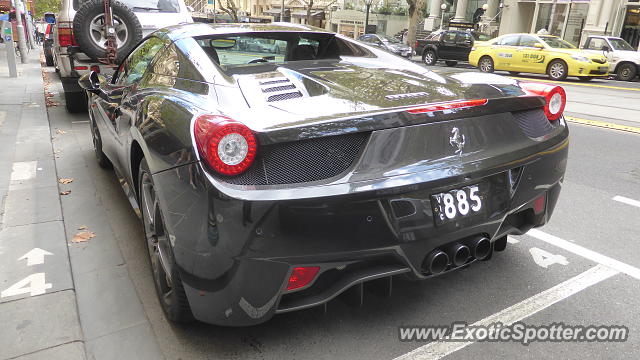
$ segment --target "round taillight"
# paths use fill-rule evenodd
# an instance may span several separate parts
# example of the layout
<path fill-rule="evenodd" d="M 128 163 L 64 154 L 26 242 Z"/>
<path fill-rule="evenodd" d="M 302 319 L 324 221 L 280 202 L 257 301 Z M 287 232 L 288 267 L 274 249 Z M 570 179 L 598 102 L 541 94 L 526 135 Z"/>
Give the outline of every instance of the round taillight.
<path fill-rule="evenodd" d="M 519 85 L 528 95 L 533 95 L 542 96 L 545 98 L 546 102 L 544 109 L 545 114 L 550 121 L 554 121 L 558 119 L 562 116 L 566 103 L 566 91 L 560 86 L 550 85 L 538 83 L 532 83 L 524 82 Z"/>
<path fill-rule="evenodd" d="M 195 120 L 194 129 L 194 134 L 196 143 L 200 156 L 212 169 L 221 174 L 230 176 L 240 174 L 247 170 L 254 161 L 257 151 L 257 141 L 253 133 L 248 127 L 225 116 L 213 115 L 201 115 Z"/>

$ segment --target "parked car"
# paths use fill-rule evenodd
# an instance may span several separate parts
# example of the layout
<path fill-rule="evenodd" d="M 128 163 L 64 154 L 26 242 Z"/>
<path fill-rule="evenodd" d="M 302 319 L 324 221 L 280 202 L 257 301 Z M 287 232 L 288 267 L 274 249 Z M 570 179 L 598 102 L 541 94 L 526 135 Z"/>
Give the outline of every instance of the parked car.
<path fill-rule="evenodd" d="M 605 55 L 609 63 L 609 72 L 616 74 L 617 80 L 628 81 L 633 81 L 640 73 L 640 52 L 637 51 L 622 38 L 609 36 L 600 36 L 592 35 L 587 37 L 584 43 L 583 49 L 588 50 Z"/>
<path fill-rule="evenodd" d="M 570 76 L 574 76 L 583 81 L 588 81 L 594 78 L 606 77 L 609 72 L 609 64 L 603 55 L 581 50 L 569 43 L 555 36 L 531 34 L 507 34 L 487 42 L 478 43 L 472 50 L 469 56 L 469 63 L 473 66 L 477 66 L 482 72 L 492 72 L 496 70 L 505 70 L 515 75 L 521 72 L 542 74 L 546 74 L 553 80 L 563 80 Z"/>
<path fill-rule="evenodd" d="M 81 112 L 86 110 L 87 100 L 83 90 L 78 85 L 78 78 L 92 69 L 104 72 L 111 72 L 112 68 L 104 65 L 98 60 L 105 57 L 106 41 L 104 30 L 104 0 L 63 0 L 54 29 L 53 60 L 61 78 L 66 102 L 66 107 L 69 112 Z M 164 0 L 160 1 L 132 0 L 112 1 L 112 8 L 116 37 L 118 60 L 122 59 L 143 37 L 162 27 L 179 24 L 193 22 L 191 17 L 183 0 Z"/>
<path fill-rule="evenodd" d="M 415 46 L 417 54 L 421 54 L 423 62 L 427 65 L 435 65 L 438 60 L 444 60 L 447 66 L 455 66 L 458 61 L 467 61 L 469 54 L 474 43 L 474 38 L 469 32 L 453 30 L 441 30 L 430 34 L 422 40 L 417 40 Z"/>
<path fill-rule="evenodd" d="M 359 37 L 358 40 L 368 44 L 369 45 L 375 46 L 388 51 L 397 55 L 404 57 L 411 57 L 414 53 L 410 46 L 404 44 L 399 40 L 395 38 L 383 35 L 377 34 L 364 34 Z"/>
<path fill-rule="evenodd" d="M 47 24 L 45 30 L 43 41 L 43 49 L 45 57 L 46 66 L 54 66 L 53 54 L 52 49 L 54 41 L 53 36 L 53 30 L 54 24 Z"/>
<path fill-rule="evenodd" d="M 522 234 L 549 221 L 557 201 L 565 172 L 568 150 L 568 127 L 562 115 L 567 96 L 560 86 L 525 83 L 491 74 L 461 73 L 449 77 L 434 74 L 420 65 L 343 36 L 298 24 L 192 25 L 164 28 L 146 38 L 123 62 L 112 78 L 92 72 L 81 77 L 78 83 L 90 93 L 89 117 L 95 153 L 101 167 L 113 165 L 133 206 L 141 216 L 154 279 L 160 302 L 169 319 L 179 321 L 197 320 L 220 325 L 251 325 L 261 323 L 277 314 L 323 305 L 350 287 L 362 296 L 362 282 L 376 279 L 389 285 L 394 274 L 422 280 L 489 258 L 506 247 L 508 234 Z M 259 57 L 237 49 L 236 42 L 245 39 L 273 39 L 287 46 L 285 59 Z"/>

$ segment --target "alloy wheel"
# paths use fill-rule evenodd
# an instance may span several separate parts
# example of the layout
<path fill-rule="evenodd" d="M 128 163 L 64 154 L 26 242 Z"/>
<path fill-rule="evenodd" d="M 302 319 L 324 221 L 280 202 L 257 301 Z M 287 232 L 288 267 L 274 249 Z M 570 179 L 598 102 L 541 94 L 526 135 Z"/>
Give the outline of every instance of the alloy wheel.
<path fill-rule="evenodd" d="M 552 78 L 557 79 L 562 78 L 564 74 L 565 70 L 563 64 L 559 62 L 552 64 L 549 70 L 549 72 Z"/>
<path fill-rule="evenodd" d="M 434 62 L 434 55 L 432 52 L 428 52 L 424 54 L 426 55 L 425 56 L 424 61 L 427 65 L 432 65 Z"/>
<path fill-rule="evenodd" d="M 107 39 L 104 34 L 105 21 L 104 14 L 100 14 L 91 19 L 90 30 L 90 38 L 97 46 L 103 49 L 106 49 Z M 119 17 L 114 15 L 113 18 L 113 23 L 115 30 L 117 48 L 122 48 L 127 41 L 129 36 L 127 25 Z"/>
<path fill-rule="evenodd" d="M 484 72 L 491 72 L 492 68 L 492 64 L 490 59 L 485 58 L 480 61 L 480 70 Z"/>
<path fill-rule="evenodd" d="M 172 270 L 171 256 L 169 252 L 170 243 L 167 235 L 164 221 L 159 206 L 154 186 L 148 173 L 143 172 L 141 182 L 140 202 L 146 242 L 152 269 L 155 284 L 160 298 L 165 304 L 170 305 L 173 291 L 171 274 Z"/>

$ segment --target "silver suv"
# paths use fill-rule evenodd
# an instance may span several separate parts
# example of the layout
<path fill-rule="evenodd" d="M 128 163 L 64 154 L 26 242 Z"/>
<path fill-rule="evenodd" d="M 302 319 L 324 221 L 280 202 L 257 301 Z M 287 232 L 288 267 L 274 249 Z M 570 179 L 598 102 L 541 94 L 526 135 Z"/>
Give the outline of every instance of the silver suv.
<path fill-rule="evenodd" d="M 104 34 L 104 0 L 63 0 L 54 31 L 53 55 L 55 67 L 61 78 L 66 100 L 66 107 L 69 112 L 81 112 L 86 110 L 87 102 L 86 95 L 77 82 L 78 78 L 89 71 L 108 73 L 114 70 L 98 61 L 105 56 L 106 40 Z M 160 28 L 172 25 L 194 22 L 183 0 L 122 0 L 111 2 L 118 54 L 117 61 L 125 57 L 143 37 Z"/>

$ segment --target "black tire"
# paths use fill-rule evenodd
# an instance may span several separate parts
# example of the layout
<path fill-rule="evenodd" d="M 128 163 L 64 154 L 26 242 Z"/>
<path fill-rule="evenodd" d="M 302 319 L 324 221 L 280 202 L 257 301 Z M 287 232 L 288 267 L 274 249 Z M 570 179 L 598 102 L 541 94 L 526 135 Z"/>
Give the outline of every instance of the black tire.
<path fill-rule="evenodd" d="M 616 76 L 618 80 L 625 81 L 630 81 L 634 80 L 637 74 L 637 68 L 635 64 L 629 63 L 624 63 L 620 65 L 619 65 L 617 69 L 616 70 Z"/>
<path fill-rule="evenodd" d="M 453 67 L 457 65 L 457 61 L 448 60 L 444 62 L 446 63 L 445 64 L 449 67 Z"/>
<path fill-rule="evenodd" d="M 436 64 L 438 59 L 435 51 L 431 49 L 428 49 L 423 52 L 422 59 L 425 64 L 429 66 L 432 66 Z"/>
<path fill-rule="evenodd" d="M 100 167 L 107 169 L 112 168 L 112 164 L 106 155 L 103 151 L 102 140 L 100 132 L 96 124 L 91 110 L 89 110 L 89 119 L 90 127 L 96 160 Z"/>
<path fill-rule="evenodd" d="M 104 36 L 99 34 L 99 32 L 91 30 L 91 23 L 95 21 L 99 23 L 104 20 L 104 4 L 103 0 L 90 0 L 83 3 L 75 15 L 73 23 L 74 29 L 74 35 L 76 40 L 85 54 L 95 60 L 105 57 L 106 53 Z M 117 60 L 118 64 L 133 48 L 142 38 L 142 28 L 137 17 L 129 7 L 117 1 L 111 2 L 112 10 L 112 15 L 114 19 L 114 25 L 119 22 L 124 26 L 117 29 L 117 36 L 121 42 L 117 50 Z"/>
<path fill-rule="evenodd" d="M 45 60 L 46 66 L 54 66 L 54 63 L 53 56 L 51 52 L 52 51 L 46 51 L 45 49 Z"/>
<path fill-rule="evenodd" d="M 81 113 L 87 111 L 87 99 L 86 95 L 83 90 L 78 92 L 64 92 L 65 97 L 66 107 L 67 111 L 71 113 Z"/>
<path fill-rule="evenodd" d="M 509 71 L 509 74 L 515 76 L 519 75 L 521 73 L 519 72 L 513 71 Z"/>
<path fill-rule="evenodd" d="M 478 62 L 478 68 L 481 72 L 492 73 L 495 71 L 493 59 L 490 56 L 486 55 L 482 57 L 481 57 Z"/>
<path fill-rule="evenodd" d="M 154 283 L 160 304 L 167 318 L 175 322 L 190 322 L 194 320 L 173 253 L 172 248 L 165 230 L 164 217 L 160 208 L 155 200 L 157 196 L 151 173 L 145 158 L 143 158 L 139 166 L 138 179 L 138 189 L 140 209 L 143 220 L 143 227 Z M 160 250 L 171 268 L 169 272 L 171 275 L 167 276 L 166 266 L 162 262 L 159 252 Z M 154 215 L 147 214 L 145 209 L 153 207 Z M 154 216 L 152 224 L 148 222 L 149 216 Z M 151 196 L 155 197 L 149 200 Z"/>
<path fill-rule="evenodd" d="M 557 59 L 550 62 L 547 69 L 547 74 L 550 79 L 557 81 L 566 80 L 568 73 L 568 66 L 563 60 Z"/>
<path fill-rule="evenodd" d="M 592 78 L 594 77 L 581 76 L 583 77 L 578 77 L 580 81 L 584 82 L 588 82 L 594 79 Z"/>

